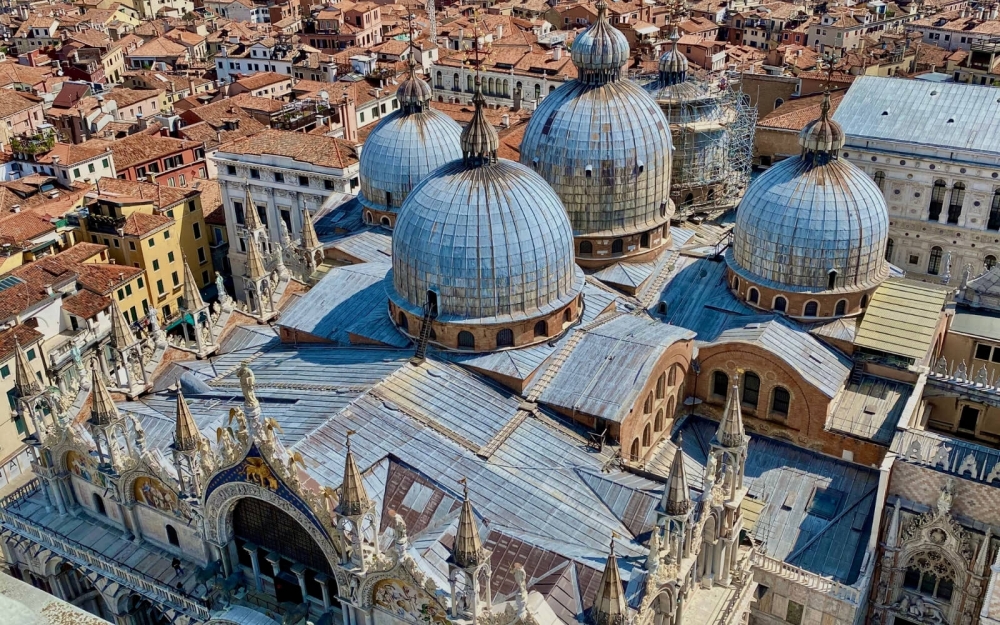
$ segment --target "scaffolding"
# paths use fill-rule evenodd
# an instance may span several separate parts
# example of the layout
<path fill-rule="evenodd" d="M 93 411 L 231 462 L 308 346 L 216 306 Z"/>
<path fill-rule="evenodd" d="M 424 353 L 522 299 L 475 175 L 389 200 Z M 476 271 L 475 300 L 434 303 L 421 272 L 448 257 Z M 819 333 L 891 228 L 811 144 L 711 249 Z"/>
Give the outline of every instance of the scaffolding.
<path fill-rule="evenodd" d="M 674 147 L 671 176 L 671 198 L 676 206 L 675 219 L 715 218 L 738 204 L 750 181 L 751 161 L 757 112 L 742 92 L 733 88 L 723 79 L 718 82 L 708 82 L 691 78 L 676 84 L 663 86 L 653 77 L 635 77 L 654 97 L 668 118 Z"/>

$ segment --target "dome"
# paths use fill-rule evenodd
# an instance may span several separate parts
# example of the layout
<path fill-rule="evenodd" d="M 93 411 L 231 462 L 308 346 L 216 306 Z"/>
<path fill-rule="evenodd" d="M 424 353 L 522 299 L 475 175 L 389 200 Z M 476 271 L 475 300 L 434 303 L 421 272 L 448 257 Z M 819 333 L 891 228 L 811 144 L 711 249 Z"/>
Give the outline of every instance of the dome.
<path fill-rule="evenodd" d="M 737 210 L 733 244 L 728 256 L 730 268 L 739 276 L 764 286 L 791 291 L 856 291 L 876 286 L 888 275 L 889 267 L 885 254 L 889 226 L 887 209 L 882 192 L 864 172 L 850 162 L 839 160 L 837 151 L 826 149 L 831 145 L 839 147 L 835 139 L 840 127 L 828 119 L 826 107 L 821 117 L 802 132 L 804 150 L 801 156 L 786 159 L 769 169 L 751 184 Z"/>
<path fill-rule="evenodd" d="M 555 189 L 566 209 L 576 237 L 622 236 L 647 232 L 668 223 L 672 212 L 669 197 L 672 146 L 668 122 L 656 102 L 641 87 L 619 76 L 619 70 L 628 60 L 628 51 L 622 35 L 607 22 L 602 3 L 597 22 L 573 41 L 573 58 L 581 77 L 564 85 L 543 99 L 529 120 L 521 146 L 521 163 L 535 170 Z M 619 64 L 613 73 L 604 70 L 613 63 Z"/>
<path fill-rule="evenodd" d="M 629 44 L 624 34 L 608 22 L 605 17 L 607 6 L 604 0 L 597 2 L 598 20 L 573 40 L 571 51 L 571 57 L 574 64 L 579 71 L 581 81 L 588 82 L 605 79 L 609 76 L 617 77 L 622 66 L 628 62 L 630 54 Z"/>
<path fill-rule="evenodd" d="M 678 83 L 682 83 L 686 80 L 688 68 L 688 61 L 685 55 L 678 50 L 676 44 L 680 37 L 679 37 L 676 25 L 671 36 L 671 46 L 660 58 L 658 63 L 659 81 L 661 86 L 673 85 Z"/>
<path fill-rule="evenodd" d="M 463 157 L 439 168 L 414 188 L 400 211 L 392 242 L 391 301 L 401 309 L 420 316 L 431 291 L 435 294 L 437 322 L 491 324 L 529 319 L 555 312 L 577 298 L 583 286 L 583 273 L 574 264 L 572 232 L 559 197 L 540 176 L 518 163 L 496 158 L 497 135 L 482 113 L 483 98 L 477 87 L 477 111 L 462 136 Z"/>
<path fill-rule="evenodd" d="M 365 207 L 382 212 L 397 212 L 414 186 L 437 167 L 461 157 L 460 143 L 461 127 L 448 116 L 429 107 L 431 91 L 426 82 L 412 74 L 399 88 L 397 94 L 401 108 L 384 118 L 368 136 L 363 145 L 359 167 L 360 185 L 359 200 Z"/>

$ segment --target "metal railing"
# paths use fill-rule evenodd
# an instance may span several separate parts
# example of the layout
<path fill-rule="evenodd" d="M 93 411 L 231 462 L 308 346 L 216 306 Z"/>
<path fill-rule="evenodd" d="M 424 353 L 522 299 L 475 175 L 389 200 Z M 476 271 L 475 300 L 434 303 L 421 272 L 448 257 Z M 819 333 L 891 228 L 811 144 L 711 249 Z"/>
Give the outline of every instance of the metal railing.
<path fill-rule="evenodd" d="M 83 568 L 94 572 L 142 594 L 147 597 L 198 619 L 207 620 L 210 615 L 209 608 L 200 601 L 193 599 L 162 582 L 125 564 L 111 561 L 101 554 L 49 528 L 42 530 L 15 512 L 29 498 L 41 489 L 41 481 L 35 478 L 0 501 L 0 525 L 44 547 Z"/>

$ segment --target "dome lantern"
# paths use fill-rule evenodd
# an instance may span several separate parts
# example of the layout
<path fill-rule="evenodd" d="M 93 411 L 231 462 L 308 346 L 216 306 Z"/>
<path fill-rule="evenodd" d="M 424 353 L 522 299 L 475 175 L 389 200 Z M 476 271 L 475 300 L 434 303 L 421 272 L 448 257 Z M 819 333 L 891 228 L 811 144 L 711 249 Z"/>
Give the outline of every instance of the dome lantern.
<path fill-rule="evenodd" d="M 676 24 L 670 37 L 671 42 L 670 49 L 661 56 L 658 63 L 659 83 L 659 87 L 667 87 L 685 82 L 687 78 L 688 66 L 688 61 L 686 57 L 677 47 L 677 43 L 680 37 Z"/>
<path fill-rule="evenodd" d="M 486 103 L 481 87 L 481 79 L 477 71 L 475 79 L 475 90 L 473 101 L 475 108 L 473 116 L 470 122 L 463 131 L 461 137 L 461 146 L 464 159 L 467 165 L 478 166 L 496 163 L 499 146 L 499 138 L 496 131 L 486 118 L 484 111 Z"/>
<path fill-rule="evenodd" d="M 805 156 L 816 164 L 822 164 L 837 157 L 845 141 L 845 135 L 840 125 L 829 117 L 830 103 L 830 92 L 826 89 L 821 106 L 821 113 L 820 118 L 811 122 L 803 128 L 799 136 L 799 142 Z"/>
<path fill-rule="evenodd" d="M 607 21 L 607 5 L 605 0 L 599 0 L 596 5 L 598 12 L 597 20 L 574 40 L 571 51 L 571 58 L 578 71 L 580 82 L 598 85 L 619 80 L 621 73 L 621 68 L 628 62 L 630 51 L 628 42 L 624 34 Z"/>

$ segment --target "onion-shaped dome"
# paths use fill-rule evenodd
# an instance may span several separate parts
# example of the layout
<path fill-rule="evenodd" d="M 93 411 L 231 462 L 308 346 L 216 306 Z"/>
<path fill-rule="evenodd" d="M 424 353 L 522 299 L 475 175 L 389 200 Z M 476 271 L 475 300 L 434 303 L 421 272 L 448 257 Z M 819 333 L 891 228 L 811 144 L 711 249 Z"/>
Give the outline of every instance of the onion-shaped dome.
<path fill-rule="evenodd" d="M 680 37 L 676 25 L 671 36 L 671 47 L 660 57 L 658 65 L 659 81 L 661 87 L 682 83 L 686 81 L 689 66 L 687 57 L 678 49 L 676 44 Z"/>
<path fill-rule="evenodd" d="M 583 288 L 583 273 L 574 264 L 572 232 L 559 198 L 540 176 L 518 163 L 496 158 L 499 138 L 481 110 L 485 102 L 477 81 L 476 113 L 462 135 L 463 157 L 438 169 L 416 186 L 400 210 L 393 238 L 390 299 L 398 308 L 420 317 L 431 292 L 436 300 L 436 322 L 475 324 L 505 323 L 542 316 L 557 311 L 574 300 Z"/>
<path fill-rule="evenodd" d="M 621 67 L 628 61 L 628 46 L 620 32 L 607 22 L 605 5 L 600 2 L 598 20 L 573 42 L 572 58 L 579 71 L 579 78 L 564 85 L 546 97 L 533 114 L 525 131 L 521 147 L 521 163 L 534 169 L 555 189 L 566 209 L 576 236 L 626 235 L 649 231 L 669 221 L 672 211 L 669 195 L 672 145 L 668 122 L 658 105 L 640 86 L 620 76 Z"/>
<path fill-rule="evenodd" d="M 828 115 L 828 95 L 820 118 L 805 128 L 799 136 L 803 151 L 800 157 L 787 159 L 770 168 L 751 184 L 738 208 L 732 248 L 728 254 L 728 265 L 737 275 L 764 286 L 788 291 L 861 290 L 875 287 L 888 276 L 889 268 L 885 255 L 889 226 L 887 209 L 882 192 L 863 171 L 848 161 L 840 160 L 838 151 L 842 144 L 843 131 Z"/>
<path fill-rule="evenodd" d="M 363 145 L 359 165 L 360 181 L 359 201 L 368 208 L 383 212 L 396 212 L 417 183 L 438 167 L 461 157 L 460 145 L 461 127 L 447 115 L 429 107 L 432 93 L 429 85 L 413 73 L 411 68 L 410 77 L 401 84 L 397 92 L 400 109 L 385 117 L 369 135 Z"/>
<path fill-rule="evenodd" d="M 595 23 L 578 36 L 573 42 L 571 52 L 572 61 L 578 70 L 581 82 L 605 82 L 610 79 L 619 77 L 621 68 L 629 61 L 630 47 L 624 34 L 609 23 L 606 18 L 607 4 L 602 0 L 597 3 L 598 17 Z"/>

